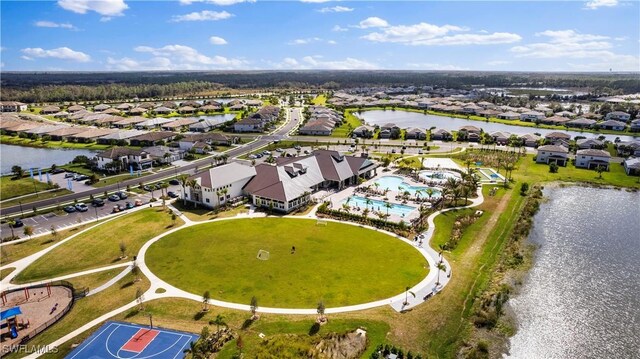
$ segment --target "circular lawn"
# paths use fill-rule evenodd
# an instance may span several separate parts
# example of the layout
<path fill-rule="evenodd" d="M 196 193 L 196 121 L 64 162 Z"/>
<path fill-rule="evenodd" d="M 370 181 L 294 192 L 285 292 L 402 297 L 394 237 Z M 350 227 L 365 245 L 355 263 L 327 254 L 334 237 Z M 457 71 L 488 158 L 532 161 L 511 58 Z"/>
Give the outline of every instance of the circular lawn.
<path fill-rule="evenodd" d="M 200 295 L 209 290 L 211 298 L 236 303 L 249 304 L 252 296 L 256 297 L 260 306 L 284 308 L 315 308 L 321 299 L 327 307 L 346 306 L 384 299 L 403 293 L 406 287 L 415 285 L 428 274 L 428 264 L 425 258 L 409 244 L 388 235 L 356 226 L 332 222 L 319 226 L 316 220 L 279 218 L 255 218 L 218 221 L 192 226 L 168 235 L 152 245 L 147 251 L 145 260 L 150 269 L 160 278 L 180 289 Z M 269 252 L 267 261 L 256 258 L 260 250 Z"/>

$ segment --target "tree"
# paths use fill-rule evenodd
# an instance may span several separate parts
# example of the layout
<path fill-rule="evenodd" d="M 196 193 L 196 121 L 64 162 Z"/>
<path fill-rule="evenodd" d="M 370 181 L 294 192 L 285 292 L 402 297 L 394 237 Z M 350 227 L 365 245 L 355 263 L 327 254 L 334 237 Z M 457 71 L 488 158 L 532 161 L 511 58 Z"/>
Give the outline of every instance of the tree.
<path fill-rule="evenodd" d="M 131 273 L 134 277 L 134 282 L 136 282 L 140 281 L 140 269 L 138 265 L 134 262 L 132 265 L 131 269 Z"/>
<path fill-rule="evenodd" d="M 10 237 L 15 238 L 14 227 L 16 225 L 16 221 L 13 219 L 9 219 L 7 222 L 11 231 L 12 236 Z"/>
<path fill-rule="evenodd" d="M 205 291 L 202 298 L 203 306 L 202 312 L 207 312 L 210 299 L 210 293 L 209 291 Z"/>
<path fill-rule="evenodd" d="M 50 230 L 51 231 L 50 233 L 53 238 L 54 242 L 57 239 L 58 233 L 54 225 L 51 225 Z"/>
<path fill-rule="evenodd" d="M 521 196 L 526 196 L 527 193 L 529 189 L 529 184 L 526 182 L 525 182 L 521 184 L 520 191 Z"/>
<path fill-rule="evenodd" d="M 440 277 L 440 272 L 442 271 L 446 271 L 447 268 L 446 267 L 442 262 L 442 260 L 440 260 L 436 266 L 437 270 L 437 276 L 436 285 L 439 285 L 440 283 L 439 279 Z"/>
<path fill-rule="evenodd" d="M 162 202 L 163 208 L 166 208 L 166 196 L 167 198 L 166 190 L 169 186 L 169 184 L 164 182 L 160 185 L 162 197 Z"/>
<path fill-rule="evenodd" d="M 31 238 L 32 234 L 33 236 L 34 230 L 32 226 L 25 226 L 24 229 L 23 233 L 30 238 Z"/>
<path fill-rule="evenodd" d="M 186 208 L 186 188 L 189 181 L 189 176 L 186 174 L 180 174 L 177 178 L 181 185 L 183 189 L 183 204 Z"/>
<path fill-rule="evenodd" d="M 142 311 L 144 310 L 144 305 L 143 307 L 144 299 L 144 293 L 142 289 L 137 287 L 135 297 L 139 305 L 139 310 Z"/>
<path fill-rule="evenodd" d="M 416 297 L 415 293 L 409 290 L 410 288 L 408 285 L 405 289 L 405 301 L 403 303 L 405 306 L 409 304 L 408 299 L 408 295 L 411 294 L 414 298 Z"/>
<path fill-rule="evenodd" d="M 126 253 L 127 247 L 126 245 L 122 240 L 119 244 L 119 249 L 121 253 L 121 257 L 119 258 L 123 259 L 126 258 Z"/>
<path fill-rule="evenodd" d="M 323 301 L 319 301 L 317 307 L 317 313 L 320 315 L 319 320 L 322 322 L 326 321 L 325 311 L 326 309 L 324 304 Z"/>
<path fill-rule="evenodd" d="M 251 320 L 255 320 L 259 318 L 256 314 L 258 307 L 258 301 L 256 297 L 254 296 L 252 296 L 250 304 L 250 308 L 252 315 Z"/>
<path fill-rule="evenodd" d="M 602 179 L 602 173 L 607 169 L 603 166 L 599 165 L 595 168 L 595 171 L 599 174 L 598 178 Z"/>
<path fill-rule="evenodd" d="M 175 225 L 177 219 L 177 215 L 173 212 L 171 214 L 172 225 Z"/>
<path fill-rule="evenodd" d="M 389 216 L 389 210 L 394 206 L 390 203 L 385 201 L 384 206 L 386 209 L 386 215 Z"/>
<path fill-rule="evenodd" d="M 549 164 L 549 172 L 552 173 L 557 173 L 559 168 L 559 166 L 554 162 L 553 162 Z"/>
<path fill-rule="evenodd" d="M 24 177 L 25 172 L 23 168 L 21 166 L 15 165 L 11 167 L 11 171 L 17 179 Z"/>
<path fill-rule="evenodd" d="M 220 333 L 220 326 L 225 326 L 227 325 L 224 319 L 224 316 L 218 314 L 214 319 L 209 322 L 210 325 L 216 325 L 217 330 L 216 335 L 216 343 L 219 339 Z"/>

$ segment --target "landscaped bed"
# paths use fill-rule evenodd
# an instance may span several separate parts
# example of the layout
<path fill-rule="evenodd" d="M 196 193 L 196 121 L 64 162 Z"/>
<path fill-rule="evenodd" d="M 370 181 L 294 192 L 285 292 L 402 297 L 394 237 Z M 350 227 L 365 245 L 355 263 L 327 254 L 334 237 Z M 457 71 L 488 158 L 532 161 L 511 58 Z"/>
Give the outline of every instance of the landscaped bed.
<path fill-rule="evenodd" d="M 252 296 L 256 296 L 263 307 L 302 308 L 314 308 L 321 299 L 327 307 L 334 307 L 364 303 L 388 298 L 402 293 L 407 286 L 414 286 L 428 274 L 428 266 L 424 257 L 408 244 L 385 234 L 351 225 L 330 222 L 326 225 L 318 225 L 316 220 L 271 218 L 219 221 L 198 225 L 171 234 L 151 246 L 147 252 L 145 260 L 150 269 L 162 279 L 177 287 L 199 295 L 209 290 L 213 299 L 248 304 Z M 257 259 L 259 250 L 269 251 L 267 260 Z"/>

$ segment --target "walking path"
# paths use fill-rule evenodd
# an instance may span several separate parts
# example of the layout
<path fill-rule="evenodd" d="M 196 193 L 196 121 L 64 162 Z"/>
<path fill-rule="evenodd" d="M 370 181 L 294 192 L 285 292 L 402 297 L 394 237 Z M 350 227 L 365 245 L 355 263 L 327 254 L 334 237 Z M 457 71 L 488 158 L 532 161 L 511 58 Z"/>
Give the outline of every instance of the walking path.
<path fill-rule="evenodd" d="M 130 272 L 131 272 L 133 266 L 133 262 L 127 262 L 129 263 L 124 263 L 122 266 L 126 265 L 126 268 L 123 270 L 116 276 L 107 282 L 100 286 L 94 289 L 90 289 L 86 296 L 90 296 L 98 293 L 108 288 L 117 282 L 125 276 Z"/>

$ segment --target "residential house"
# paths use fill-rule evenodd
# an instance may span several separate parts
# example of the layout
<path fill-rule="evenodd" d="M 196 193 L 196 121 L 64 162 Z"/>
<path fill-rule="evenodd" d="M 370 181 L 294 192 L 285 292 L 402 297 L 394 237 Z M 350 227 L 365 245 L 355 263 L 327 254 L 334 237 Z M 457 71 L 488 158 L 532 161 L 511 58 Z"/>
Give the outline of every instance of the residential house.
<path fill-rule="evenodd" d="M 198 121 L 198 120 L 194 118 L 183 118 L 176 120 L 161 125 L 161 128 L 166 131 L 174 131 L 178 132 L 182 130 L 187 130 L 191 124 L 192 125 L 199 122 Z"/>
<path fill-rule="evenodd" d="M 461 108 L 460 112 L 466 114 L 475 114 L 479 111 L 483 110 L 483 108 L 479 106 L 474 103 L 470 103 L 465 105 Z"/>
<path fill-rule="evenodd" d="M 120 120 L 116 122 L 112 123 L 113 126 L 119 128 L 125 128 L 134 127 L 138 124 L 145 122 L 149 120 L 148 118 L 138 116 L 134 116 L 134 117 L 123 118 Z"/>
<path fill-rule="evenodd" d="M 181 114 L 192 114 L 197 112 L 198 111 L 195 107 L 189 106 L 183 106 L 178 108 L 177 112 Z"/>
<path fill-rule="evenodd" d="M 608 172 L 609 168 L 609 164 L 611 156 L 609 152 L 604 150 L 598 149 L 581 149 L 576 152 L 575 166 L 581 168 L 594 169 L 600 166 L 604 167 Z"/>
<path fill-rule="evenodd" d="M 172 140 L 178 135 L 173 132 L 160 131 L 151 132 L 130 138 L 130 144 L 134 146 L 154 146 L 164 144 L 168 141 Z"/>
<path fill-rule="evenodd" d="M 527 147 L 535 147 L 540 143 L 541 137 L 534 134 L 524 134 L 519 137 L 523 145 Z"/>
<path fill-rule="evenodd" d="M 153 119 L 148 119 L 142 122 L 136 123 L 134 126 L 135 128 L 140 130 L 147 129 L 147 130 L 156 129 L 160 128 L 162 125 L 175 121 L 175 119 L 167 118 L 151 118 Z"/>
<path fill-rule="evenodd" d="M 0 108 L 2 112 L 18 112 L 25 111 L 28 109 L 28 105 L 24 103 L 15 101 L 0 101 Z"/>
<path fill-rule="evenodd" d="M 516 120 L 520 118 L 520 114 L 516 112 L 511 111 L 507 111 L 499 114 L 496 116 L 498 119 L 511 120 Z"/>
<path fill-rule="evenodd" d="M 561 126 L 570 121 L 572 120 L 570 119 L 572 118 L 555 115 L 556 116 L 548 117 L 541 121 L 544 124 L 548 124 L 552 125 Z"/>
<path fill-rule="evenodd" d="M 640 132 L 640 119 L 636 119 L 632 121 L 631 120 L 630 129 L 628 129 L 632 132 Z"/>
<path fill-rule="evenodd" d="M 375 128 L 371 126 L 365 125 L 361 125 L 352 131 L 352 134 L 358 137 L 363 138 L 372 138 L 374 134 L 375 130 Z"/>
<path fill-rule="evenodd" d="M 330 122 L 325 121 L 315 119 L 317 120 L 311 120 L 307 122 L 301 127 L 297 130 L 300 135 L 325 136 L 330 136 L 334 128 Z"/>
<path fill-rule="evenodd" d="M 129 144 L 129 139 L 133 137 L 139 136 L 146 133 L 145 131 L 137 130 L 120 130 L 114 133 L 104 136 L 97 138 L 96 142 L 99 144 L 116 145 L 114 144 L 122 145 Z"/>
<path fill-rule="evenodd" d="M 571 138 L 569 134 L 561 132 L 550 132 L 545 135 L 545 142 L 552 144 L 558 145 L 561 144 L 566 146 L 564 147 L 568 147 L 568 144 Z"/>
<path fill-rule="evenodd" d="M 620 157 L 625 157 L 629 156 L 640 157 L 640 139 L 636 140 L 630 141 L 624 141 L 616 143 L 615 145 L 617 153 Z"/>
<path fill-rule="evenodd" d="M 620 131 L 624 131 L 626 127 L 626 123 L 616 120 L 606 120 L 604 121 L 596 124 L 600 129 L 609 130 Z"/>
<path fill-rule="evenodd" d="M 164 106 L 160 106 L 152 110 L 155 114 L 162 115 L 167 115 L 173 112 L 174 110 L 170 108 Z"/>
<path fill-rule="evenodd" d="M 72 136 L 82 132 L 84 132 L 88 129 L 85 127 L 68 127 L 64 128 L 61 128 L 47 133 L 48 136 L 50 136 L 52 141 L 59 141 L 67 139 L 70 136 Z"/>
<path fill-rule="evenodd" d="M 566 121 L 566 125 L 570 127 L 583 128 L 587 128 L 591 127 L 596 124 L 597 121 L 591 119 L 581 118 L 576 118 L 578 119 L 571 120 L 567 122 Z"/>
<path fill-rule="evenodd" d="M 491 118 L 496 117 L 502 113 L 498 111 L 493 109 L 484 109 L 477 112 L 476 111 L 476 115 L 481 116 L 487 118 Z"/>
<path fill-rule="evenodd" d="M 426 140 L 427 136 L 426 131 L 423 130 L 418 128 L 414 128 L 407 130 L 405 134 L 405 139 L 412 139 L 419 140 L 421 141 Z"/>
<path fill-rule="evenodd" d="M 129 103 L 122 103 L 114 108 L 122 112 L 127 112 L 135 106 Z"/>
<path fill-rule="evenodd" d="M 450 141 L 453 139 L 453 135 L 448 131 L 444 129 L 434 129 L 436 130 L 432 130 L 430 136 L 430 140 L 434 141 L 435 140 L 446 141 Z"/>
<path fill-rule="evenodd" d="M 128 111 L 128 114 L 134 116 L 140 116 L 146 113 L 147 111 L 147 109 L 140 107 L 136 107 Z"/>
<path fill-rule="evenodd" d="M 232 144 L 233 140 L 227 136 L 219 133 L 212 132 L 209 133 L 185 134 L 182 138 L 177 141 L 180 149 L 184 151 L 188 151 L 198 143 L 204 143 L 212 147 L 216 145 L 223 145 L 228 146 Z"/>
<path fill-rule="evenodd" d="M 201 118 L 197 122 L 192 124 L 188 126 L 189 131 L 194 132 L 207 132 L 225 123 L 217 119 L 205 118 Z"/>
<path fill-rule="evenodd" d="M 544 145 L 537 148 L 536 163 L 542 163 L 549 164 L 554 163 L 560 166 L 566 166 L 569 160 L 568 152 L 569 152 L 568 148 L 564 146 L 560 145 Z"/>
<path fill-rule="evenodd" d="M 14 135 L 23 132 L 42 126 L 42 124 L 34 122 L 26 121 L 19 121 L 21 122 L 17 122 L 12 126 L 3 128 L 3 129 L 6 133 L 10 135 Z"/>
<path fill-rule="evenodd" d="M 122 112 L 120 110 L 113 108 L 108 108 L 110 109 L 103 110 L 101 113 L 105 114 L 116 115 L 120 115 Z"/>
<path fill-rule="evenodd" d="M 520 115 L 520 120 L 526 122 L 532 122 L 543 121 L 546 117 L 545 113 L 536 111 L 528 111 L 521 114 Z"/>
<path fill-rule="evenodd" d="M 576 113 L 569 111 L 564 110 L 565 111 L 563 111 L 558 112 L 554 115 L 568 118 L 574 118 L 577 116 Z"/>
<path fill-rule="evenodd" d="M 615 120 L 624 122 L 628 122 L 630 120 L 631 116 L 631 115 L 625 112 L 619 111 L 614 111 L 606 114 L 605 119 L 608 120 Z"/>
<path fill-rule="evenodd" d="M 141 148 L 144 152 L 148 153 L 155 163 L 160 164 L 168 164 L 174 161 L 179 160 L 183 158 L 186 151 L 182 150 L 178 148 L 169 147 L 162 145 L 153 146 Z"/>
<path fill-rule="evenodd" d="M 123 147 L 113 147 L 96 155 L 96 164 L 98 169 L 105 171 L 112 170 L 116 172 L 129 170 L 131 166 L 135 170 L 142 170 L 152 168 L 152 159 L 145 151 Z"/>
<path fill-rule="evenodd" d="M 460 127 L 457 133 L 457 137 L 458 141 L 479 142 L 481 136 L 482 130 L 475 126 L 468 125 Z"/>
<path fill-rule="evenodd" d="M 237 121 L 234 125 L 234 132 L 261 132 L 264 130 L 265 122 L 259 118 L 254 118 L 248 117 Z"/>
<path fill-rule="evenodd" d="M 94 111 L 99 112 L 106 110 L 110 108 L 111 108 L 111 106 L 106 104 L 100 104 L 95 106 L 94 107 Z"/>
<path fill-rule="evenodd" d="M 49 114 L 53 114 L 61 111 L 60 107 L 52 105 L 50 106 L 46 106 L 42 108 L 40 113 L 45 115 Z"/>
<path fill-rule="evenodd" d="M 195 180 L 196 185 L 192 187 L 187 187 L 183 195 L 186 200 L 197 203 L 206 207 L 213 208 L 223 205 L 228 201 L 244 195 L 244 189 L 248 182 L 252 180 L 257 174 L 256 168 L 236 162 L 232 162 L 227 164 L 209 169 L 189 178 Z"/>
<path fill-rule="evenodd" d="M 579 149 L 601 149 L 605 147 L 605 145 L 603 141 L 596 139 L 579 139 L 577 140 L 576 141 L 576 147 Z"/>
<path fill-rule="evenodd" d="M 85 106 L 79 105 L 72 105 L 67 108 L 67 112 L 71 113 L 75 113 L 79 111 L 86 110 Z"/>
<path fill-rule="evenodd" d="M 495 143 L 499 145 L 506 145 L 509 143 L 509 139 L 511 135 L 511 134 L 507 132 L 497 131 L 489 134 L 489 135 L 493 141 Z"/>
<path fill-rule="evenodd" d="M 62 125 L 45 125 L 37 127 L 24 131 L 26 133 L 30 135 L 36 135 L 37 137 L 41 137 L 47 135 L 51 132 L 62 129 L 68 128 L 68 125 L 64 125 L 60 124 Z"/>
<path fill-rule="evenodd" d="M 67 136 L 67 140 L 76 142 L 81 143 L 87 143 L 95 141 L 99 138 L 108 135 L 109 135 L 114 133 L 118 131 L 113 129 L 97 128 L 85 128 L 85 131 L 81 132 L 71 135 Z"/>
<path fill-rule="evenodd" d="M 622 162 L 627 175 L 636 175 L 636 176 L 640 175 L 640 158 L 636 157 L 631 157 Z"/>

